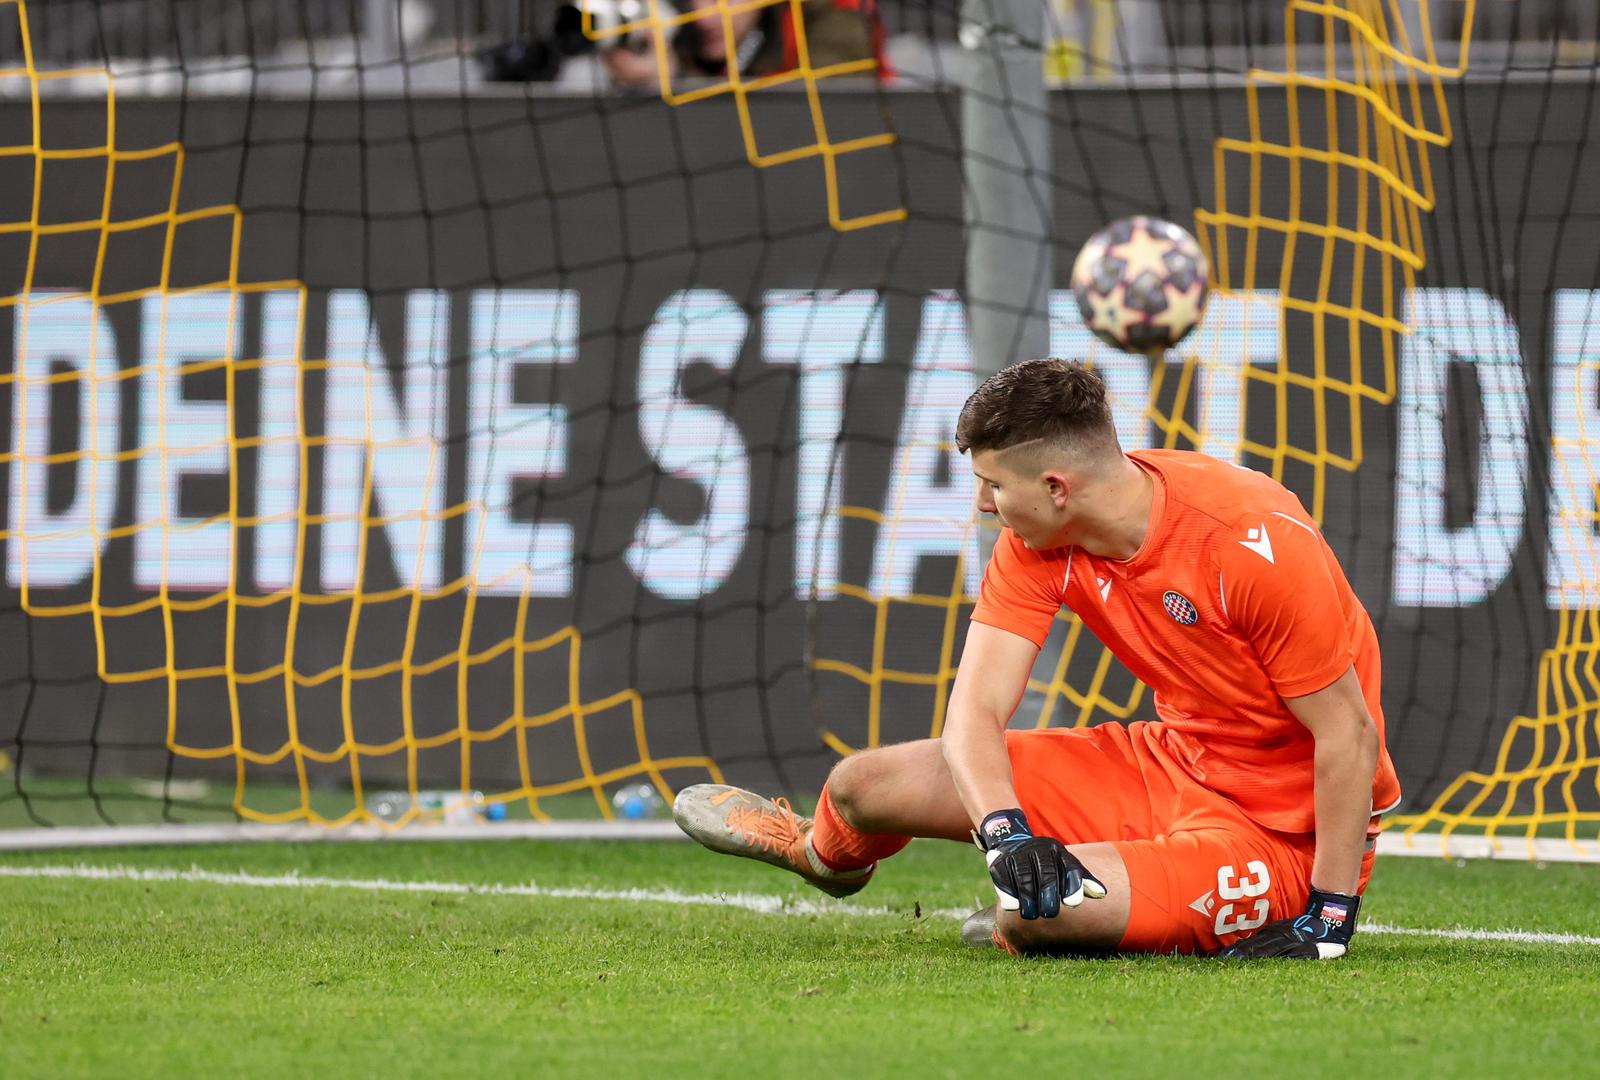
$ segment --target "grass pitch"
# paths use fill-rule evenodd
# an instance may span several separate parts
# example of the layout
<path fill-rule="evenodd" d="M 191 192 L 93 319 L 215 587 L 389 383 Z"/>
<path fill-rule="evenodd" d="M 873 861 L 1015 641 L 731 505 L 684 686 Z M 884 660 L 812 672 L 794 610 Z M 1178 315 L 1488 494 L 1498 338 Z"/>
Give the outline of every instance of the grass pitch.
<path fill-rule="evenodd" d="M 438 1076 L 445 1075 L 773 1077 L 1059 1075 L 1301 1076 L 1546 1074 L 1593 1075 L 1600 1057 L 1600 868 L 1380 859 L 1362 922 L 1415 930 L 1506 929 L 1590 937 L 1561 943 L 1363 932 L 1342 962 L 1238 965 L 1175 957 L 1021 961 L 959 945 L 957 920 L 939 911 L 965 908 L 988 887 L 980 858 L 968 847 L 922 841 L 886 864 L 873 886 L 835 911 L 774 913 L 677 901 L 443 891 L 454 885 L 528 885 L 573 892 L 738 893 L 812 903 L 820 897 L 783 873 L 681 844 L 492 842 L 281 845 L 0 855 L 0 1076 Z M 47 866 L 215 872 L 239 881 L 5 877 Z M 378 890 L 315 879 L 429 883 L 426 891 Z"/>

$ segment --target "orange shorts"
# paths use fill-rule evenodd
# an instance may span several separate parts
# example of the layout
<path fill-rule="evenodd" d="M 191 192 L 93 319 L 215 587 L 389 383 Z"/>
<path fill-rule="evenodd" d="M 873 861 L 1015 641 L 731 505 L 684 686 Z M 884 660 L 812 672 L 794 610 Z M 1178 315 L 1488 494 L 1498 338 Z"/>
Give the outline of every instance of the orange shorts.
<path fill-rule="evenodd" d="M 1224 947 L 1271 920 L 1301 915 L 1308 901 L 1315 835 L 1275 832 L 1256 823 L 1228 799 L 1204 787 L 1186 774 L 1156 736 L 1161 725 L 1135 721 L 1127 725 L 1108 723 L 1092 728 L 1006 732 L 1016 794 L 1035 834 L 1057 837 L 1068 844 L 1111 841 L 1125 862 L 1132 891 L 1129 923 L 1119 947 L 1122 951 L 1203 953 Z M 1365 890 L 1374 858 L 1370 849 L 1363 863 L 1360 889 Z"/>

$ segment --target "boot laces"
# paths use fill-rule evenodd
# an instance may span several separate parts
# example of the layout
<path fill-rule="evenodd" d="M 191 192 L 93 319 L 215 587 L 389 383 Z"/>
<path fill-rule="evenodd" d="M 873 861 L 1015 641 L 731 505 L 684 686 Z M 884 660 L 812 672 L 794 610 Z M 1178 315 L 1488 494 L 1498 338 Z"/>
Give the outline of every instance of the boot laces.
<path fill-rule="evenodd" d="M 780 797 L 772 800 L 772 808 L 760 805 L 733 807 L 728 814 L 727 823 L 730 830 L 738 833 L 749 843 L 766 851 L 791 854 L 802 841 L 804 834 L 803 828 L 786 799 Z"/>

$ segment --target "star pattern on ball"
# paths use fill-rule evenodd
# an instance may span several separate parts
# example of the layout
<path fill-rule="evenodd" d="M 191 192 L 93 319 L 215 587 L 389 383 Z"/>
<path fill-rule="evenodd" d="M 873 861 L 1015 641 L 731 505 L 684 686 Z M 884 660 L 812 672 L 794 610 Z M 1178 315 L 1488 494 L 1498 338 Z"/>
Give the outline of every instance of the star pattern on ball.
<path fill-rule="evenodd" d="M 1110 293 L 1103 295 L 1089 295 L 1088 301 L 1093 309 L 1093 315 L 1090 321 L 1090 329 L 1108 334 L 1119 341 L 1125 340 L 1127 327 L 1138 319 L 1138 315 L 1128 309 L 1123 301 L 1121 285 Z"/>
<path fill-rule="evenodd" d="M 1135 228 L 1129 240 L 1120 244 L 1112 245 L 1108 250 L 1126 261 L 1127 265 L 1124 275 L 1129 281 L 1143 271 L 1150 270 L 1165 276 L 1166 270 L 1163 256 L 1172 246 L 1170 242 L 1152 235 L 1143 225 Z"/>
<path fill-rule="evenodd" d="M 1169 283 L 1164 289 L 1167 303 L 1165 309 L 1153 316 L 1151 322 L 1168 330 L 1176 338 L 1198 324 L 1201 315 L 1200 304 L 1203 294 L 1199 287 L 1192 287 L 1188 290 L 1179 290 Z"/>

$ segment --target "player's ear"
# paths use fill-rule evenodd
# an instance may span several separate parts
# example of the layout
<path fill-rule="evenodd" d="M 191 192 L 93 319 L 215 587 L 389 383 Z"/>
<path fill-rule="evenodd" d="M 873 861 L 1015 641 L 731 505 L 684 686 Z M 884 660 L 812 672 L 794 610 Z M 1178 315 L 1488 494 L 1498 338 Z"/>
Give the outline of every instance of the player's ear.
<path fill-rule="evenodd" d="M 1065 506 L 1071 491 L 1071 485 L 1065 474 L 1057 471 L 1048 471 L 1043 476 L 1047 494 L 1052 502 L 1058 509 Z"/>

